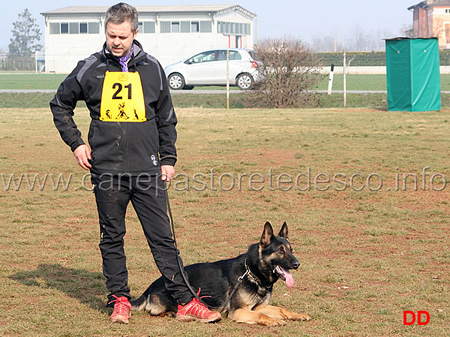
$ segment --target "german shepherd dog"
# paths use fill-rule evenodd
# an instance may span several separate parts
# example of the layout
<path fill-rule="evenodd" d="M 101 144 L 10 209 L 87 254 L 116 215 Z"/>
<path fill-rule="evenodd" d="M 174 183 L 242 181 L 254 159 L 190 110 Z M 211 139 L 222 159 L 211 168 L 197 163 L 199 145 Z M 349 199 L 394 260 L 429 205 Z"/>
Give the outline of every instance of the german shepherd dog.
<path fill-rule="evenodd" d="M 289 270 L 298 268 L 300 264 L 293 254 L 291 245 L 288 240 L 288 225 L 284 223 L 278 235 L 275 236 L 271 224 L 266 221 L 260 242 L 250 246 L 247 252 L 234 258 L 210 263 L 201 263 L 190 265 L 185 267 L 191 286 L 201 294 L 199 298 L 212 310 L 219 311 L 235 321 L 270 326 L 278 326 L 285 325 L 287 320 L 298 320 L 307 321 L 311 320 L 310 316 L 295 313 L 283 308 L 269 305 L 274 283 L 281 278 L 290 288 L 295 283 Z M 177 315 L 177 302 L 165 288 L 162 277 L 151 284 L 145 292 L 137 299 L 131 302 L 134 310 L 144 310 L 155 316 Z"/>

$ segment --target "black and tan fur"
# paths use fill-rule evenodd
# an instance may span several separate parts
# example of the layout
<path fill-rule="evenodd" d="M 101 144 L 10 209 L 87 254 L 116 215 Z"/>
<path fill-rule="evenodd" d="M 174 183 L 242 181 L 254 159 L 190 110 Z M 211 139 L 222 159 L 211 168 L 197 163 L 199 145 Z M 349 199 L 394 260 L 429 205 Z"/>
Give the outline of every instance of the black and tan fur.
<path fill-rule="evenodd" d="M 235 321 L 261 325 L 274 326 L 285 325 L 287 320 L 300 320 L 307 321 L 311 319 L 308 315 L 295 313 L 283 308 L 269 305 L 274 284 L 279 278 L 284 279 L 289 270 L 298 268 L 300 264 L 293 254 L 291 246 L 288 240 L 288 228 L 285 222 L 278 235 L 275 237 L 271 224 L 267 221 L 260 242 L 250 246 L 247 252 L 234 258 L 210 263 L 202 263 L 186 266 L 185 270 L 188 275 L 191 286 L 197 291 L 200 289 L 200 296 L 205 304 L 212 310 L 219 311 Z M 137 299 L 131 302 L 135 310 L 145 310 L 152 315 L 175 315 L 177 311 L 177 303 L 164 287 L 163 279 L 159 278 Z M 227 298 L 233 293 L 231 299 L 227 302 Z M 240 282 L 234 293 L 235 285 Z M 237 281 L 241 276 L 242 282 Z"/>

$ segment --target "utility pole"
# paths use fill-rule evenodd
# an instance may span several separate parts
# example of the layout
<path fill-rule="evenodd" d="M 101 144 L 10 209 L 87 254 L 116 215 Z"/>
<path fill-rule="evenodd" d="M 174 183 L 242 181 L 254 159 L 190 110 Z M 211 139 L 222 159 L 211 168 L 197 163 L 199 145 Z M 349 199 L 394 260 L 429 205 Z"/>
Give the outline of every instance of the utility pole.
<path fill-rule="evenodd" d="M 229 110 L 230 92 L 230 87 L 229 70 L 229 63 L 230 51 L 228 48 L 227 53 L 227 74 L 226 89 L 227 95 L 226 93 L 227 106 L 227 110 Z"/>
<path fill-rule="evenodd" d="M 346 55 L 346 51 L 344 48 L 343 61 L 343 84 L 344 102 L 344 107 L 346 107 L 347 101 L 347 95 L 346 76 L 347 72 Z"/>

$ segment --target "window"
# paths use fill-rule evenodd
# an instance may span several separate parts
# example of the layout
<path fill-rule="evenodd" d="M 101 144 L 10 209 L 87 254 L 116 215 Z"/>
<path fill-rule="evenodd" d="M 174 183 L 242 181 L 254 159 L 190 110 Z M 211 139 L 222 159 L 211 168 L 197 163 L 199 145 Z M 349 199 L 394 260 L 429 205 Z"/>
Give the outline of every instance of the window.
<path fill-rule="evenodd" d="M 217 51 L 218 55 L 216 56 L 216 60 L 219 61 L 223 61 L 227 60 L 227 50 L 219 50 Z M 229 60 L 241 60 L 242 58 L 241 54 L 239 52 L 232 50 L 230 50 L 229 53 Z"/>
<path fill-rule="evenodd" d="M 185 62 L 186 63 L 188 64 L 197 63 L 211 62 L 216 60 L 217 55 L 218 51 L 216 50 L 212 50 L 214 51 L 209 51 L 198 54 L 194 56 Z"/>
<path fill-rule="evenodd" d="M 91 34 L 99 34 L 100 32 L 100 24 L 97 22 L 89 22 L 88 25 L 88 33 Z"/>
<path fill-rule="evenodd" d="M 199 26 L 199 22 L 191 22 L 191 32 L 199 32 L 200 30 Z"/>
<path fill-rule="evenodd" d="M 170 33 L 171 31 L 171 23 L 168 21 L 161 21 L 160 24 L 160 33 Z"/>
<path fill-rule="evenodd" d="M 205 33 L 205 32 L 208 33 L 212 32 L 212 22 L 210 21 L 201 21 L 200 24 L 200 32 Z"/>
<path fill-rule="evenodd" d="M 88 22 L 90 23 L 82 22 L 83 23 L 76 22 L 66 23 L 54 22 L 50 22 L 50 34 L 99 34 L 100 30 L 100 26 L 99 22 Z"/>
<path fill-rule="evenodd" d="M 210 62 L 215 61 L 216 56 L 216 52 L 213 51 L 213 52 L 206 53 L 202 59 L 201 58 L 200 62 Z"/>
<path fill-rule="evenodd" d="M 139 22 L 139 32 L 142 33 L 155 33 L 156 31 L 156 26 L 154 21 L 146 21 L 142 22 Z"/>
<path fill-rule="evenodd" d="M 195 58 L 195 62 L 210 62 L 215 61 L 216 53 L 216 51 L 208 51 L 210 52 L 206 52 L 199 55 Z"/>
<path fill-rule="evenodd" d="M 188 21 L 182 21 L 181 24 L 181 32 L 184 33 L 189 33 L 190 31 L 190 22 Z"/>
<path fill-rule="evenodd" d="M 71 22 L 69 25 L 69 34 L 79 34 L 79 23 L 77 22 Z"/>
<path fill-rule="evenodd" d="M 80 23 L 80 34 L 87 34 L 88 32 L 88 24 L 86 23 Z"/>
<path fill-rule="evenodd" d="M 243 23 L 225 22 L 222 21 L 217 23 L 217 32 L 226 35 L 250 35 L 251 33 L 251 25 L 246 23 Z"/>
<path fill-rule="evenodd" d="M 60 29 L 61 34 L 68 34 L 69 30 L 69 28 L 68 23 L 61 23 L 61 31 Z"/>
<path fill-rule="evenodd" d="M 180 32 L 180 22 L 172 22 L 171 25 L 171 31 L 172 33 L 176 33 Z"/>
<path fill-rule="evenodd" d="M 227 60 L 227 51 L 225 50 L 219 50 L 218 52 L 219 54 L 217 58 L 218 61 L 222 61 Z"/>
<path fill-rule="evenodd" d="M 185 33 L 212 32 L 212 21 L 161 21 L 159 25 L 160 25 L 160 33 Z"/>
<path fill-rule="evenodd" d="M 50 34 L 60 34 L 61 32 L 61 28 L 60 30 L 61 26 L 60 23 L 50 23 Z"/>
<path fill-rule="evenodd" d="M 160 24 L 160 33 L 179 33 L 180 31 L 180 22 L 178 21 L 161 21 Z"/>
<path fill-rule="evenodd" d="M 235 51 L 230 51 L 230 54 L 229 59 L 232 60 L 241 60 L 242 58 L 241 54 L 239 52 Z"/>
<path fill-rule="evenodd" d="M 448 44 L 450 43 L 450 24 L 448 23 L 444 23 L 444 34 L 446 41 L 447 45 Z"/>
<path fill-rule="evenodd" d="M 151 21 L 149 22 L 144 22 L 144 28 L 143 32 L 146 33 L 155 33 L 156 31 L 155 22 Z"/>

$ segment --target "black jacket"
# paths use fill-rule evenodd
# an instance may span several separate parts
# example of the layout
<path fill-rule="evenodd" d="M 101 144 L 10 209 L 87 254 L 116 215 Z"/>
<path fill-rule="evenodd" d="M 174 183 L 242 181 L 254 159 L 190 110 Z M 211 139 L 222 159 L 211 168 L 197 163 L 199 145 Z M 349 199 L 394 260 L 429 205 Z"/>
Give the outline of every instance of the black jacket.
<path fill-rule="evenodd" d="M 105 44 L 102 50 L 79 62 L 76 67 L 60 85 L 55 96 L 50 103 L 55 125 L 59 131 L 63 140 L 71 147 L 72 151 L 84 143 L 73 117 L 77 101 L 84 100 L 90 112 L 91 121 L 88 138 L 92 153 L 92 172 L 100 174 L 105 173 L 118 174 L 123 173 L 136 174 L 145 173 L 160 174 L 160 165 L 174 165 L 176 161 L 176 152 L 175 143 L 177 136 L 175 128 L 177 121 L 163 68 L 155 58 L 144 52 L 140 43 L 134 40 L 134 52 L 128 64 L 129 72 L 138 72 L 141 78 L 145 105 L 146 122 L 107 122 L 99 120 L 103 81 L 107 70 L 111 72 L 122 72 L 119 60 L 108 51 Z"/>

